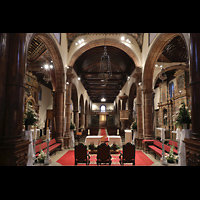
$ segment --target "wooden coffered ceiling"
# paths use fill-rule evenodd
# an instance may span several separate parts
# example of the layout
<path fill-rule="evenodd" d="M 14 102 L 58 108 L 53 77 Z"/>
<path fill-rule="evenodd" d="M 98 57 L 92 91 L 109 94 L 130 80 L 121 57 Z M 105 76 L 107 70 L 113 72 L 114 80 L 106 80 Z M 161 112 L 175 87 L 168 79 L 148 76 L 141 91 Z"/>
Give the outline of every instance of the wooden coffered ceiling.
<path fill-rule="evenodd" d="M 27 57 L 28 66 L 27 70 L 32 72 L 32 74 L 36 76 L 39 83 L 40 83 L 52 90 L 52 86 L 51 82 L 46 83 L 43 79 L 44 75 L 45 74 L 44 69 L 40 68 L 46 63 L 51 63 L 52 60 L 48 49 L 47 49 L 45 45 L 39 38 L 35 37 L 34 37 L 29 46 Z M 55 80 L 55 73 L 54 69 L 49 71 L 51 72 L 50 73 L 54 80 Z"/>
<path fill-rule="evenodd" d="M 67 33 L 68 39 L 68 47 L 69 49 L 72 43 L 78 36 L 83 35 L 98 34 L 106 34 L 104 33 Z M 141 50 L 142 50 L 143 39 L 144 33 L 124 33 L 131 36 L 137 41 L 137 42 Z M 116 33 L 105 33 L 108 34 L 118 34 Z"/>
<path fill-rule="evenodd" d="M 132 59 L 123 51 L 118 48 L 111 46 L 107 46 L 107 51 L 110 57 L 112 72 L 112 77 L 108 79 L 106 86 L 98 77 L 100 66 L 100 60 L 102 55 L 104 51 L 104 46 L 101 46 L 90 49 L 82 54 L 75 62 L 74 69 L 79 77 L 81 78 L 81 81 L 85 88 L 93 103 L 97 103 L 101 102 L 101 98 L 105 98 L 107 103 L 113 103 L 115 99 L 119 92 L 127 81 L 127 77 L 130 76 L 134 69 L 135 69 L 135 65 Z"/>

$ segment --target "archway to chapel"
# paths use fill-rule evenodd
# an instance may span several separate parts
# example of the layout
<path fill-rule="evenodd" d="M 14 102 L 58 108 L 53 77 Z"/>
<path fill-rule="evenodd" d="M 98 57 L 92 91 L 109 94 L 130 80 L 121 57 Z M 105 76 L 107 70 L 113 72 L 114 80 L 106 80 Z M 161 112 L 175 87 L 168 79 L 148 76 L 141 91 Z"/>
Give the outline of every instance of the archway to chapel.
<path fill-rule="evenodd" d="M 144 68 L 143 76 L 142 81 L 143 79 L 143 86 L 144 102 L 143 106 L 144 110 L 144 138 L 146 139 L 150 139 L 154 137 L 153 126 L 153 115 L 152 113 L 154 112 L 153 107 L 153 77 L 155 65 L 157 61 L 161 55 L 166 45 L 176 37 L 179 36 L 184 40 L 185 46 L 187 46 L 184 37 L 181 33 L 163 33 L 158 36 L 158 37 L 152 46 L 148 54 Z M 188 51 L 186 49 L 187 53 L 188 55 Z"/>
<path fill-rule="evenodd" d="M 51 137 L 56 138 L 57 142 L 61 142 L 63 148 L 63 136 L 64 132 L 63 128 L 64 122 L 64 91 L 65 83 L 64 68 L 61 56 L 58 48 L 56 43 L 51 35 L 47 33 L 34 33 L 31 38 L 28 46 L 27 51 L 29 51 L 30 46 L 33 39 L 38 38 L 38 40 L 42 42 L 44 50 L 45 51 L 39 51 L 41 46 L 37 46 L 34 53 L 35 53 L 35 59 L 33 56 L 33 61 L 38 59 L 36 58 L 41 57 L 45 54 L 44 53 L 48 51 L 48 53 L 53 63 L 54 69 L 53 68 L 53 73 L 50 73 L 51 79 L 53 98 L 53 122 L 52 126 L 53 132 Z M 39 64 L 38 67 L 42 67 Z M 30 52 L 27 52 L 27 56 L 28 54 Z M 47 57 L 43 58 L 46 59 Z"/>

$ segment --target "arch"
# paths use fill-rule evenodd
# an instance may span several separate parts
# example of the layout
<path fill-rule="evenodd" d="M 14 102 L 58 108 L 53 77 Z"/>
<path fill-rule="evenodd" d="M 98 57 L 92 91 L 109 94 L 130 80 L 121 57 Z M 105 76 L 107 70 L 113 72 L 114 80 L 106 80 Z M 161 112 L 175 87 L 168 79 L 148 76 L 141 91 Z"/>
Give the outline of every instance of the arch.
<path fill-rule="evenodd" d="M 130 88 L 129 96 L 128 101 L 128 109 L 130 113 L 129 114 L 129 118 L 132 122 L 133 120 L 133 113 L 134 115 L 133 110 L 134 105 L 132 104 L 134 104 L 134 100 L 136 97 L 136 86 L 135 82 L 133 83 L 132 84 Z"/>
<path fill-rule="evenodd" d="M 56 130 L 52 134 L 53 137 L 56 137 L 56 141 L 61 142 L 61 148 L 62 150 L 64 146 L 63 135 L 65 130 L 64 129 L 64 100 L 65 80 L 65 76 L 63 63 L 61 55 L 57 45 L 53 37 L 48 33 L 34 33 L 31 37 L 29 41 L 29 43 L 27 47 L 27 52 L 29 47 L 29 46 L 34 37 L 36 37 L 40 39 L 44 44 L 49 51 L 52 60 L 54 65 L 55 71 L 55 82 L 52 83 L 54 93 L 53 94 L 53 115 L 55 118 L 55 122 L 53 122 L 53 130 Z"/>
<path fill-rule="evenodd" d="M 68 66 L 73 67 L 73 66 L 75 62 L 81 55 L 82 54 L 88 50 L 94 48 L 94 47 L 103 46 L 105 45 L 105 39 L 103 38 L 104 39 L 100 39 L 89 42 L 80 48 L 72 55 L 70 60 L 68 64 Z M 124 44 L 116 40 L 111 39 L 107 38 L 106 41 L 106 45 L 116 47 L 122 50 L 130 56 L 134 62 L 136 66 L 140 66 L 140 59 L 133 50 Z M 139 46 L 138 47 L 139 49 Z"/>
<path fill-rule="evenodd" d="M 81 93 L 79 104 L 79 108 L 80 112 L 79 119 L 80 120 L 79 124 L 81 129 L 84 129 L 85 127 L 85 116 L 84 109 L 85 111 L 84 106 L 84 99 L 82 94 Z"/>
<path fill-rule="evenodd" d="M 152 113 L 154 112 L 153 107 L 153 77 L 155 65 L 165 46 L 174 38 L 178 36 L 180 36 L 184 41 L 187 47 L 187 44 L 184 36 L 180 33 L 161 33 L 156 39 L 152 45 L 148 54 L 145 64 L 143 74 L 143 79 L 142 77 L 143 82 L 144 102 L 144 138 L 147 139 L 151 139 L 154 137 L 153 128 L 153 115 Z M 187 51 L 188 53 L 188 48 Z"/>
<path fill-rule="evenodd" d="M 72 83 L 71 92 L 71 98 L 73 102 L 73 107 L 74 111 L 78 111 L 78 94 L 77 89 L 74 83 Z"/>
<path fill-rule="evenodd" d="M 28 47 L 27 50 L 28 50 L 30 44 L 34 37 L 37 37 L 42 40 L 46 47 L 49 51 L 51 57 L 55 68 L 55 76 L 56 80 L 55 83 L 52 84 L 53 88 L 53 91 L 64 91 L 65 79 L 64 70 L 64 66 L 63 64 L 61 55 L 56 43 L 52 36 L 48 33 L 34 33 L 29 41 Z"/>
<path fill-rule="evenodd" d="M 133 83 L 132 84 L 130 88 L 129 95 L 128 104 L 128 108 L 129 110 L 133 110 L 133 101 L 136 97 L 136 86 L 135 82 Z"/>
<path fill-rule="evenodd" d="M 154 68 L 157 61 L 162 52 L 162 51 L 169 41 L 170 41 L 177 36 L 181 36 L 185 42 L 186 43 L 184 36 L 180 33 L 163 33 L 161 34 L 160 34 L 152 45 L 147 57 L 144 68 L 143 79 L 142 77 L 143 83 L 143 90 L 148 91 L 152 91 L 153 87 L 152 88 L 153 82 L 153 78 Z M 187 44 L 186 45 L 187 47 Z"/>
<path fill-rule="evenodd" d="M 100 111 L 102 112 L 106 112 L 106 105 L 102 104 L 100 107 Z"/>

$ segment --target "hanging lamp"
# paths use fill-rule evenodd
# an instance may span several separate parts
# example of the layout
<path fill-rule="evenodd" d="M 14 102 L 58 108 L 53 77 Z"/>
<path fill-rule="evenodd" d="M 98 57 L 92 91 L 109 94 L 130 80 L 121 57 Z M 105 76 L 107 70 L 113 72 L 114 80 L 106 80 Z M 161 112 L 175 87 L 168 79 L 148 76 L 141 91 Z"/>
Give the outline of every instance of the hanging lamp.
<path fill-rule="evenodd" d="M 98 78 L 100 78 L 103 84 L 106 84 L 108 80 L 112 75 L 111 65 L 110 58 L 107 52 L 106 41 L 106 34 L 105 36 L 105 45 L 103 55 L 101 56 L 100 65 L 100 69 L 99 73 Z"/>

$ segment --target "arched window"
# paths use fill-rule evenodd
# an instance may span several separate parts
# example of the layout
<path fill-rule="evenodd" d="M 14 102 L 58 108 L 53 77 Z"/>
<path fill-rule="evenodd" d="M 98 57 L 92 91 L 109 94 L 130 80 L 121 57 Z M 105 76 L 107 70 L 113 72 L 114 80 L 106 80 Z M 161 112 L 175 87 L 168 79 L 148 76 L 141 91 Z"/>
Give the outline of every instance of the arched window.
<path fill-rule="evenodd" d="M 174 88 L 174 82 L 172 82 L 169 84 L 169 88 L 170 100 L 173 96 Z"/>
<path fill-rule="evenodd" d="M 100 107 L 100 111 L 103 112 L 107 111 L 106 110 L 106 106 L 105 105 L 101 105 Z"/>

